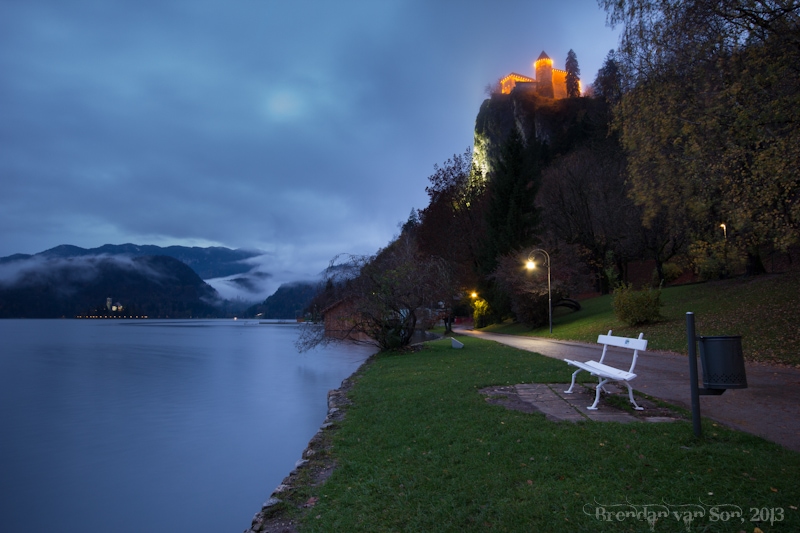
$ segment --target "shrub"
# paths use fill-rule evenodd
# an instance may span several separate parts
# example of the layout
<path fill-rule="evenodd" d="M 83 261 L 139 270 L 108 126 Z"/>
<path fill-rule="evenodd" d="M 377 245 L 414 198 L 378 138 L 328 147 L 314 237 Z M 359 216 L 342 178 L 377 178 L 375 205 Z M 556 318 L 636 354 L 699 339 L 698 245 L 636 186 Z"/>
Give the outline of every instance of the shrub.
<path fill-rule="evenodd" d="M 475 328 L 482 328 L 490 324 L 490 310 L 488 302 L 482 299 L 478 299 L 473 302 L 473 319 Z"/>
<path fill-rule="evenodd" d="M 660 301 L 661 289 L 648 289 L 639 291 L 633 290 L 632 284 L 621 283 L 614 291 L 613 296 L 613 306 L 616 317 L 631 326 L 658 321 L 660 317 L 660 312 L 659 310 L 662 305 Z"/>
<path fill-rule="evenodd" d="M 511 295 L 512 312 L 514 313 L 516 320 L 530 328 L 540 327 L 548 324 L 549 317 L 548 294 L 546 290 L 544 291 L 515 293 Z"/>
<path fill-rule="evenodd" d="M 698 241 L 689 246 L 689 252 L 700 281 L 707 281 L 727 278 L 732 274 L 744 270 L 745 264 L 745 258 L 740 251 L 725 241 L 710 243 L 703 241 Z"/>

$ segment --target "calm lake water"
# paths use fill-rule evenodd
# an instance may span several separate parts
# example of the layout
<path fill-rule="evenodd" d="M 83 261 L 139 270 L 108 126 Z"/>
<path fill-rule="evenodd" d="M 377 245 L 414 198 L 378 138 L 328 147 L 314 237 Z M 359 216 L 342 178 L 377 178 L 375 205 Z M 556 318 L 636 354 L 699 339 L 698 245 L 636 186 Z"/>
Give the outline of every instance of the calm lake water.
<path fill-rule="evenodd" d="M 336 345 L 300 354 L 293 348 L 298 326 L 239 321 L 182 321 L 0 320 L 0 531 L 7 533 L 49 531 L 84 533 L 103 532 L 242 532 L 273 490 L 290 471 L 327 414 L 327 391 L 338 387 L 374 350 L 363 347 Z"/>

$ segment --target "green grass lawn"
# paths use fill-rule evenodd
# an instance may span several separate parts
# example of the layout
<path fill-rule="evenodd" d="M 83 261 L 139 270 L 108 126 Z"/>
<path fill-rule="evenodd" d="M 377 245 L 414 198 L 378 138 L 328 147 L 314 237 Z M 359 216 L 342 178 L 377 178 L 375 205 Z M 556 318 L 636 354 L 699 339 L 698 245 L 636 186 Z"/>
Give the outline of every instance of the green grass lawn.
<path fill-rule="evenodd" d="M 486 386 L 532 382 L 569 382 L 570 370 L 560 361 L 475 338 L 460 337 L 466 348 L 454 351 L 447 340 L 430 342 L 419 353 L 382 354 L 360 371 L 350 397 L 354 402 L 334 434 L 332 452 L 338 467 L 322 486 L 302 488 L 301 499 L 318 498 L 305 515 L 302 531 L 349 532 L 545 531 L 549 532 L 646 531 L 755 531 L 800 531 L 800 483 L 800 455 L 775 444 L 704 421 L 702 440 L 694 437 L 690 422 L 646 423 L 551 422 L 540 414 L 526 414 L 487 403 L 478 390 Z M 650 512 L 669 511 L 654 524 L 618 512 L 644 511 L 647 505 Z M 683 520 L 691 512 L 703 512 L 687 524 Z M 574 332 L 581 327 L 573 320 Z"/>
<path fill-rule="evenodd" d="M 662 320 L 654 324 L 631 327 L 617 320 L 613 313 L 611 296 L 604 296 L 582 301 L 583 310 L 576 312 L 557 307 L 554 313 L 554 328 L 552 336 L 546 327 L 530 330 L 521 324 L 505 324 L 489 326 L 485 331 L 595 342 L 598 335 L 612 329 L 615 335 L 634 337 L 643 331 L 650 349 L 687 353 L 686 312 L 695 312 L 696 335 L 741 335 L 745 360 L 795 365 L 800 364 L 800 272 L 786 273 L 664 288 L 662 295 Z"/>

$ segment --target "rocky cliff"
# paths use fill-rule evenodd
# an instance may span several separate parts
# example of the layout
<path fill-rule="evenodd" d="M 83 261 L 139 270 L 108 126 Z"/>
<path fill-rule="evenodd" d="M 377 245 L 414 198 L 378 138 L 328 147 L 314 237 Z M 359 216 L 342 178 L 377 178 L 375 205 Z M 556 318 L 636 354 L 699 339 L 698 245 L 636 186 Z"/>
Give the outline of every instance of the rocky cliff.
<path fill-rule="evenodd" d="M 570 98 L 557 100 L 541 97 L 532 91 L 516 88 L 509 94 L 494 94 L 483 102 L 476 118 L 474 137 L 474 159 L 485 176 L 489 177 L 503 145 L 513 129 L 518 131 L 525 145 L 529 146 L 534 139 L 545 145 L 550 156 L 556 156 L 572 149 L 578 145 L 606 135 L 607 111 L 604 102 L 591 98 Z"/>

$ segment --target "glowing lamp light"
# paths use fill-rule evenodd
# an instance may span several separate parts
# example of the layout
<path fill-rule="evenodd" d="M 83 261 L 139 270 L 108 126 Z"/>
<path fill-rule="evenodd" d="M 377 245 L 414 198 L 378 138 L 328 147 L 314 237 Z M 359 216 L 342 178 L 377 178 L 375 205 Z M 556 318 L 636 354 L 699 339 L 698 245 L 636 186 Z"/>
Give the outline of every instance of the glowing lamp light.
<path fill-rule="evenodd" d="M 477 293 L 473 291 L 470 296 L 474 299 L 478 297 L 478 294 Z"/>
<path fill-rule="evenodd" d="M 552 333 L 552 302 L 551 279 L 551 262 L 549 253 L 542 249 L 535 249 L 529 253 L 526 263 L 526 267 L 528 270 L 532 270 L 536 268 L 536 266 L 533 258 L 537 253 L 543 256 L 545 260 L 544 264 L 547 268 L 548 294 L 548 304 L 549 326 L 550 333 Z"/>

